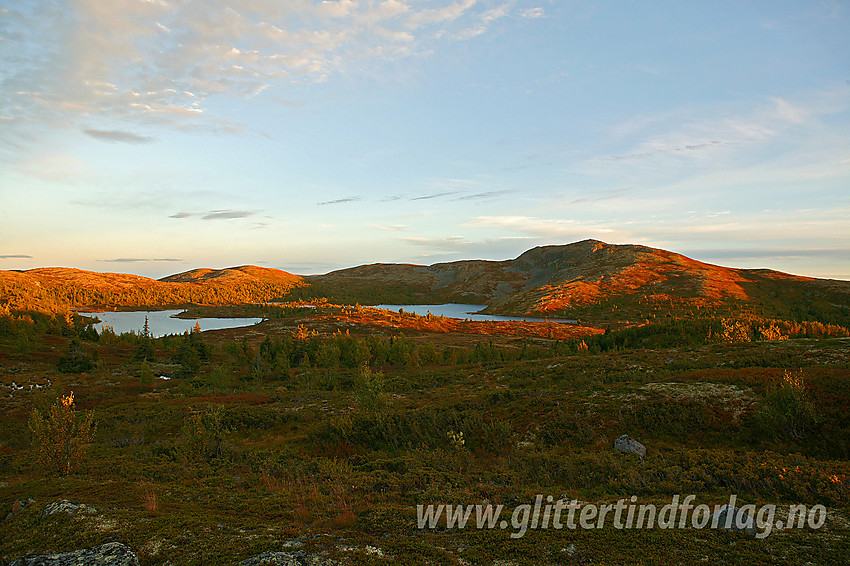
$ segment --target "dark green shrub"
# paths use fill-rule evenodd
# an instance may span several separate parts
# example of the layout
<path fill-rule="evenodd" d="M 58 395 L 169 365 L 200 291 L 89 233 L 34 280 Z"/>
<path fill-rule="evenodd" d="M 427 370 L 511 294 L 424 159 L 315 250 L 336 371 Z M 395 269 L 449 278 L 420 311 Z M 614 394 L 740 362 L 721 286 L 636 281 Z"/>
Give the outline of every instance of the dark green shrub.
<path fill-rule="evenodd" d="M 94 368 L 95 364 L 94 359 L 82 349 L 80 343 L 76 340 L 72 340 L 69 344 L 67 351 L 60 357 L 57 363 L 57 370 L 63 373 L 80 373 L 89 371 Z"/>

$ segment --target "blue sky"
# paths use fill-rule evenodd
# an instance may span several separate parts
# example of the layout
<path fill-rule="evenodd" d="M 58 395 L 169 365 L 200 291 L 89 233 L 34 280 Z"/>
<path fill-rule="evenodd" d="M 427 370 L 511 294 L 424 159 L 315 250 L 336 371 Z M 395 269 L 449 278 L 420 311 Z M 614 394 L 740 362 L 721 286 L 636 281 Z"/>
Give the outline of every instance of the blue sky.
<path fill-rule="evenodd" d="M 160 276 L 197 267 L 254 264 L 311 274 L 374 261 L 429 263 L 462 259 L 507 259 L 537 245 L 568 243 L 588 238 L 661 247 L 720 265 L 772 268 L 799 274 L 850 279 L 850 2 L 615 2 L 528 0 L 362 0 L 358 1 L 82 0 L 72 2 L 0 1 L 0 270 L 59 265 Z"/>

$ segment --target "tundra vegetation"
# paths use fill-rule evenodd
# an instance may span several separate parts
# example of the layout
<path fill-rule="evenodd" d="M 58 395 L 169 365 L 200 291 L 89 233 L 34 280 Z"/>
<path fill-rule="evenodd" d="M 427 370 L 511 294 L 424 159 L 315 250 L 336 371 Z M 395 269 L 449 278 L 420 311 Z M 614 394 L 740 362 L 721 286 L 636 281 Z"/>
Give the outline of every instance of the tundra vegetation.
<path fill-rule="evenodd" d="M 85 318 L 14 311 L 0 318 L 0 486 L 0 505 L 6 511 L 0 554 L 4 562 L 29 553 L 75 550 L 118 540 L 136 551 L 143 564 L 232 564 L 300 539 L 304 551 L 322 547 L 342 564 L 555 564 L 594 563 L 691 563 L 720 556 L 728 564 L 839 563 L 850 554 L 850 414 L 850 350 L 845 327 L 817 322 L 755 318 L 678 318 L 606 331 L 567 324 L 563 338 L 552 337 L 545 323 L 495 323 L 478 328 L 456 321 L 326 303 L 206 308 L 208 313 L 262 314 L 267 320 L 254 327 L 152 338 L 144 332 L 121 335 L 94 332 Z M 431 503 L 517 505 L 533 502 L 536 494 L 607 503 L 635 495 L 641 503 L 667 503 L 673 494 L 695 494 L 699 503 L 722 504 L 734 493 L 741 503 L 826 505 L 830 516 L 823 528 L 776 530 L 762 541 L 742 533 L 698 530 L 531 530 L 519 540 L 502 530 L 418 530 L 414 506 Z M 96 513 L 42 515 L 45 505 L 65 499 L 96 508 Z M 645 459 L 612 450 L 613 440 L 625 432 L 647 446 Z"/>

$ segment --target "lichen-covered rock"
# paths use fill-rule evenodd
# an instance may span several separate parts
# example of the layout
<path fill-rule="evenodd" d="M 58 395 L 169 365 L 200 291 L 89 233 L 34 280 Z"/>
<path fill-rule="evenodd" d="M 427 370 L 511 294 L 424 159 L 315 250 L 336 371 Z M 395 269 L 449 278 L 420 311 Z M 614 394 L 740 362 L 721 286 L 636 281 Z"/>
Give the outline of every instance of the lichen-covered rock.
<path fill-rule="evenodd" d="M 35 555 L 29 555 L 13 560 L 10 566 L 139 566 L 138 558 L 134 552 L 124 544 L 116 542 L 112 542 L 96 547 L 62 553 Z"/>
<path fill-rule="evenodd" d="M 321 552 L 314 554 L 306 552 L 302 550 L 288 550 L 286 551 L 273 551 L 265 552 L 259 555 L 248 558 L 239 563 L 239 566 L 337 566 L 339 562 L 327 556 L 325 552 Z"/>
<path fill-rule="evenodd" d="M 240 562 L 240 566 L 306 566 L 309 564 L 306 559 L 305 555 L 302 551 L 288 552 L 281 552 L 269 551 L 247 559 Z"/>
<path fill-rule="evenodd" d="M 641 443 L 634 439 L 630 438 L 627 434 L 623 434 L 614 441 L 614 448 L 619 451 L 625 453 L 637 454 L 643 462 L 646 451 L 645 446 Z"/>
<path fill-rule="evenodd" d="M 307 549 L 305 541 L 313 540 L 332 535 L 316 534 L 282 542 L 278 551 L 270 551 L 251 557 L 239 562 L 239 566 L 338 566 L 339 562 L 329 557 L 328 544 L 319 544 L 324 550 L 319 548 Z M 338 544 L 330 543 L 331 547 L 345 550 Z"/>
<path fill-rule="evenodd" d="M 717 512 L 712 515 L 712 525 L 717 519 L 717 526 L 723 529 L 744 531 L 753 536 L 757 534 L 757 530 L 753 518 L 747 515 L 747 513 L 733 506 L 727 505 L 722 506 Z"/>
<path fill-rule="evenodd" d="M 98 511 L 94 507 L 84 504 L 76 504 L 66 500 L 62 500 L 62 501 L 51 503 L 46 506 L 42 514 L 43 517 L 55 514 L 55 513 L 64 512 L 70 515 L 73 515 L 78 512 L 85 513 L 95 513 Z"/>

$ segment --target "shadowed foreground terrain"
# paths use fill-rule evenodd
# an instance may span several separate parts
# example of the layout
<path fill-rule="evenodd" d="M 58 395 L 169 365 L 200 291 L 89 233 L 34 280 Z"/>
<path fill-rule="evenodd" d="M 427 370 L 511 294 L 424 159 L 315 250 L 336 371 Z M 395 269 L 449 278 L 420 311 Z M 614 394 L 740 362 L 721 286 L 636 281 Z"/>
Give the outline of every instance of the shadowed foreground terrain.
<path fill-rule="evenodd" d="M 419 326 L 376 324 L 375 315 L 350 309 L 281 307 L 259 326 L 153 339 L 138 335 L 95 334 L 78 318 L 74 327 L 44 315 L 4 318 L 0 324 L 0 410 L 0 504 L 5 517 L 0 555 L 5 562 L 27 554 L 78 550 L 121 542 L 145 564 L 558 564 L 656 564 L 708 562 L 734 564 L 841 564 L 850 556 L 848 426 L 850 349 L 846 338 L 726 341 L 722 321 L 687 321 L 556 340 L 495 333 L 488 335 L 441 331 L 425 316 Z M 641 503 L 667 504 L 674 494 L 696 494 L 696 503 L 723 504 L 735 493 L 740 504 L 777 504 L 777 519 L 790 504 L 825 505 L 829 517 L 821 528 L 775 530 L 764 540 L 739 532 L 699 530 L 531 529 L 521 538 L 510 538 L 514 528 L 474 529 L 418 528 L 416 504 L 495 504 L 508 510 L 534 502 L 536 494 L 593 503 L 612 503 L 635 495 Z M 97 429 L 65 472 L 39 463 L 28 421 L 34 408 L 44 413 L 73 390 L 74 415 L 92 414 Z M 627 433 L 647 447 L 644 461 L 611 448 L 619 435 Z"/>

